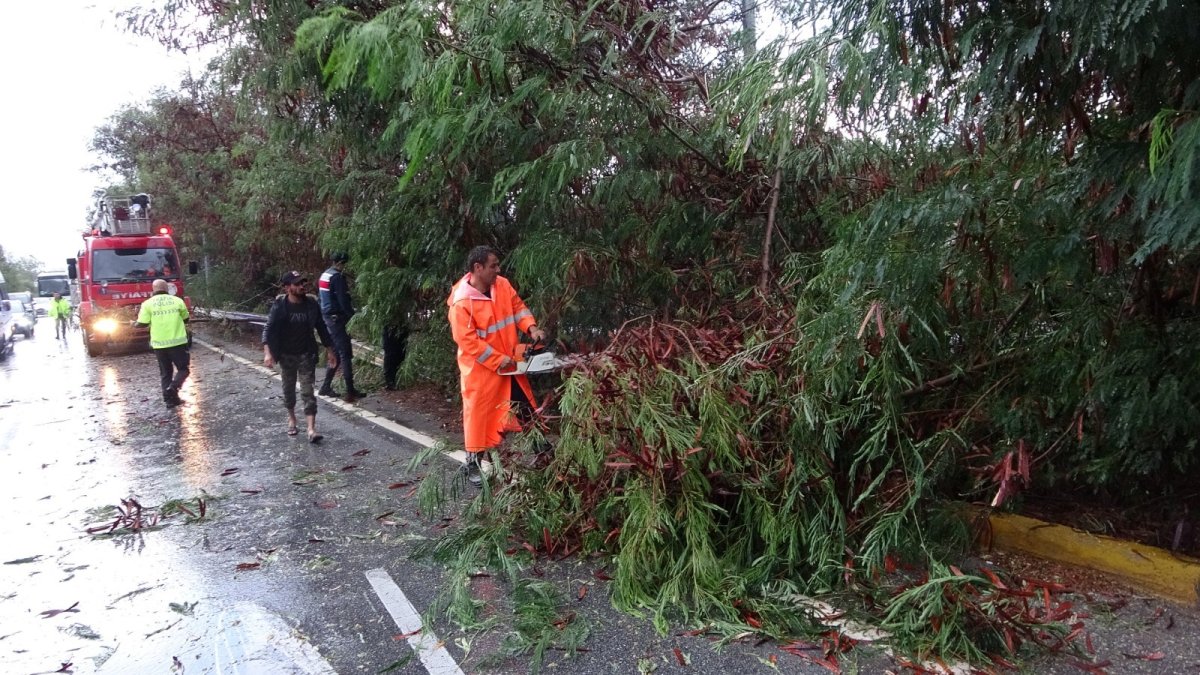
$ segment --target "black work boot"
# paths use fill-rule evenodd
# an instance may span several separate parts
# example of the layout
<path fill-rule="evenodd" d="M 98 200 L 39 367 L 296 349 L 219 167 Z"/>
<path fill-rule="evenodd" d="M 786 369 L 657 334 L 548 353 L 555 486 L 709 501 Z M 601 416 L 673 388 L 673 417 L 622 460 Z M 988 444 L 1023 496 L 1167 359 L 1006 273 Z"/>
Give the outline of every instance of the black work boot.
<path fill-rule="evenodd" d="M 317 393 L 318 395 L 330 397 L 336 397 L 337 395 L 332 387 L 333 378 L 336 371 L 328 369 L 327 368 L 324 380 Z"/>
<path fill-rule="evenodd" d="M 468 452 L 466 461 L 462 467 L 461 471 L 465 473 L 469 482 L 476 487 L 481 487 L 483 482 L 483 475 L 480 460 L 482 453 L 478 453 Z"/>

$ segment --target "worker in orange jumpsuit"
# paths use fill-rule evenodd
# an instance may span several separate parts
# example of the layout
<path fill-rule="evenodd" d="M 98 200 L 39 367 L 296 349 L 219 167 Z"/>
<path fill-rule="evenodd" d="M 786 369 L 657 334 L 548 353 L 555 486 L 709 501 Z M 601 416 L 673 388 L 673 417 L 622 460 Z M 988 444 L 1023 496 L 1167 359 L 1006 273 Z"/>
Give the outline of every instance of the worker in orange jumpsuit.
<path fill-rule="evenodd" d="M 501 375 L 500 371 L 515 367 L 518 343 L 518 330 L 523 331 L 538 343 L 546 338 L 532 314 L 508 280 L 499 274 L 500 266 L 498 254 L 490 247 L 478 246 L 468 254 L 468 272 L 455 284 L 447 301 L 453 337 L 458 347 L 457 358 L 459 368 L 467 462 L 465 468 L 469 481 L 475 485 L 482 485 L 481 454 L 500 445 L 503 431 L 520 431 L 512 406 L 513 380 L 519 387 L 519 392 L 532 406 L 536 405 L 527 377 Z"/>

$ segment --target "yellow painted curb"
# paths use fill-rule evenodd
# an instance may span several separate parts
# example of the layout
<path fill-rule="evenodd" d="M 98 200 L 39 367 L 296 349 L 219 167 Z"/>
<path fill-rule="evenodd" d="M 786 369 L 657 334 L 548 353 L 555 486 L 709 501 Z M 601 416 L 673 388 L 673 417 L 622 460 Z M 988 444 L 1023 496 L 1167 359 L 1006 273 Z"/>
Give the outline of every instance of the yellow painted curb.
<path fill-rule="evenodd" d="M 1119 577 L 1132 586 L 1165 598 L 1193 606 L 1200 606 L 1200 560 L 1153 547 L 1102 535 L 1098 535 L 1013 514 L 990 514 L 989 521 L 991 531 L 990 546 L 999 549 L 1019 552 L 1055 561 L 1087 568 Z"/>

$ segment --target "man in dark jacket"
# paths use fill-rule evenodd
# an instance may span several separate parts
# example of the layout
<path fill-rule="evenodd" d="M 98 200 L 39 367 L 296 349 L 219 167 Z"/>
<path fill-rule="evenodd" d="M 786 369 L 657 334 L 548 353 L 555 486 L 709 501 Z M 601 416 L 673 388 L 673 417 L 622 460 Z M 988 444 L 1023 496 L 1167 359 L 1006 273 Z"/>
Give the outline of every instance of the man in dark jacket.
<path fill-rule="evenodd" d="M 337 356 L 337 363 L 327 368 L 323 384 L 318 393 L 324 396 L 335 396 L 331 383 L 337 371 L 337 365 L 341 365 L 345 387 L 345 401 L 351 403 L 365 395 L 354 388 L 352 361 L 352 345 L 347 330 L 347 324 L 355 313 L 349 295 L 347 282 L 343 270 L 348 258 L 347 254 L 339 252 L 331 256 L 332 265 L 321 275 L 318 285 L 321 310 Z"/>
<path fill-rule="evenodd" d="M 333 341 L 322 318 L 320 306 L 316 299 L 306 294 L 305 285 L 307 281 L 299 272 L 293 271 L 282 276 L 281 282 L 285 294 L 278 297 L 272 305 L 262 337 L 264 349 L 264 365 L 271 367 L 278 362 L 281 371 L 284 403 L 289 419 L 287 434 L 294 437 L 298 432 L 295 412 L 297 380 L 299 383 L 307 424 L 307 436 L 311 443 L 319 443 L 324 437 L 316 431 L 317 404 L 314 389 L 317 349 L 314 330 L 325 348 L 328 366 L 336 369 L 337 358 L 332 349 Z"/>

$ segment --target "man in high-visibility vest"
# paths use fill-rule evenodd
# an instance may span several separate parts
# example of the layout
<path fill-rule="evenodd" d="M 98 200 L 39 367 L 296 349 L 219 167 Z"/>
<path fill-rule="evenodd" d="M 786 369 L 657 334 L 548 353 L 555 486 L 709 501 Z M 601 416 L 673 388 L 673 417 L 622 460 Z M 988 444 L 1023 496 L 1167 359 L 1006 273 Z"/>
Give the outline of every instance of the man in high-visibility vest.
<path fill-rule="evenodd" d="M 543 341 L 546 335 L 536 324 L 534 317 L 508 280 L 500 275 L 499 257 L 491 247 L 478 246 L 468 254 L 468 273 L 455 284 L 447 301 L 453 337 L 458 347 L 457 354 L 462 394 L 467 476 L 473 485 L 482 485 L 480 457 L 486 451 L 499 445 L 504 431 L 520 431 L 512 407 L 512 399 L 515 395 L 537 406 L 526 376 L 506 376 L 498 373 L 515 365 L 519 329 L 537 341 Z M 511 388 L 515 379 L 519 389 Z"/>
<path fill-rule="evenodd" d="M 183 401 L 179 396 L 179 388 L 190 373 L 190 342 L 186 325 L 190 317 L 184 300 L 168 293 L 168 282 L 163 279 L 157 279 L 152 282 L 153 296 L 141 304 L 137 323 L 150 326 L 150 343 L 155 353 L 160 371 L 163 400 L 169 406 L 179 406 Z"/>
<path fill-rule="evenodd" d="M 61 296 L 61 293 L 55 292 L 49 306 L 48 313 L 55 325 L 56 339 L 67 339 L 69 320 L 73 311 L 70 302 Z"/>

